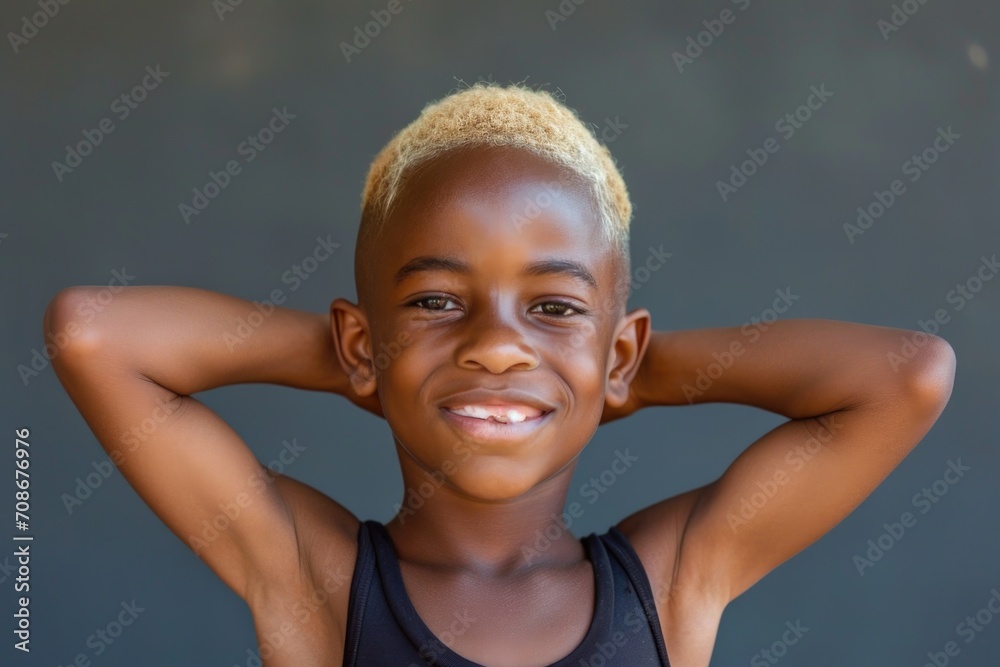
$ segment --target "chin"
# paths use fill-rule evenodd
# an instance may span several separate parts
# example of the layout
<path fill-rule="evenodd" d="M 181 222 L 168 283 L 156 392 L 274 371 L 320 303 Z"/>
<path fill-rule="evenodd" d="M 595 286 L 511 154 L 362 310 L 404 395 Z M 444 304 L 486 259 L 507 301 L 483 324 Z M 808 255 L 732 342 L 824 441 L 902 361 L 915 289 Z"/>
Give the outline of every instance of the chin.
<path fill-rule="evenodd" d="M 451 486 L 460 493 L 470 498 L 487 502 L 502 502 L 514 500 L 534 489 L 546 476 L 525 470 L 523 465 L 513 461 L 506 461 L 500 464 L 493 464 L 481 461 L 451 478 Z"/>

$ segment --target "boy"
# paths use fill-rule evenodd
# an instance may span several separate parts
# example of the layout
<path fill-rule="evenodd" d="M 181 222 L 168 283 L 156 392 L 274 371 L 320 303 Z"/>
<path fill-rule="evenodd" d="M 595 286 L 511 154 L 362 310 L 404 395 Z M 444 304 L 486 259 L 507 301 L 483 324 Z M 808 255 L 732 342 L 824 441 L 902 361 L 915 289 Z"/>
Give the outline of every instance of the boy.
<path fill-rule="evenodd" d="M 625 311 L 630 284 L 628 192 L 610 154 L 570 110 L 544 91 L 479 84 L 429 106 L 375 157 L 365 185 L 355 263 L 358 304 L 337 298 L 326 316 L 277 307 L 240 345 L 223 342 L 234 321 L 255 310 L 250 302 L 202 290 L 174 287 L 128 287 L 53 361 L 60 380 L 102 445 L 143 500 L 248 604 L 267 667 L 338 665 L 640 665 L 708 667 L 722 612 L 730 601 L 835 526 L 865 499 L 929 430 L 950 398 L 956 361 L 950 344 L 934 336 L 894 372 L 886 359 L 907 331 L 828 320 L 784 320 L 751 339 L 737 328 L 653 332 L 648 310 Z M 718 480 L 637 511 L 604 534 L 578 539 L 559 524 L 576 459 L 599 425 L 646 407 L 721 401 L 750 404 L 790 418 L 745 450 Z M 269 475 L 234 431 L 191 395 L 217 386 L 263 382 L 338 393 L 389 422 L 407 491 L 420 489 L 421 504 L 404 502 L 390 523 L 363 522 L 334 500 L 288 476 Z M 45 315 L 46 331 L 62 331 L 91 288 L 75 286 L 56 294 Z M 238 503 L 241 513 L 209 544 L 194 537 L 225 503 Z M 155 410 L 168 415 L 137 449 L 122 437 Z M 740 512 L 744 502 L 769 483 L 775 487 L 750 519 Z M 698 377 L 723 354 L 734 361 L 707 383 Z M 533 548 L 540 530 L 550 541 L 544 550 Z"/>

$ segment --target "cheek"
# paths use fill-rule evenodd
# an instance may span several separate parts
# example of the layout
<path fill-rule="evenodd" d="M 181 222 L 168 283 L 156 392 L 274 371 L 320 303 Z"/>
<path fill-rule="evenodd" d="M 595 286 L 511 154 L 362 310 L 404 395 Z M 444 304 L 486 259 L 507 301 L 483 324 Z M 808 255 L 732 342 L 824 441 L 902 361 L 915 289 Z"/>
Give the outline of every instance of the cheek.
<path fill-rule="evenodd" d="M 423 356 L 418 350 L 420 337 L 415 335 L 412 329 L 395 326 L 380 327 L 379 333 L 373 336 L 372 351 L 372 361 L 381 380 L 383 376 L 391 376 L 398 372 L 399 368 L 412 365 L 415 357 L 418 361 Z"/>
<path fill-rule="evenodd" d="M 426 410 L 426 406 L 421 404 L 426 398 L 425 391 L 428 383 L 441 363 L 440 359 L 441 349 L 430 348 L 423 344 L 404 337 L 391 342 L 380 343 L 377 349 L 373 351 L 373 359 L 375 364 L 377 388 L 387 421 L 397 419 L 407 423 Z"/>
<path fill-rule="evenodd" d="M 596 349 L 598 334 L 596 327 L 592 322 L 587 322 L 570 330 L 553 335 L 541 343 L 546 349 L 555 352 L 554 357 L 564 363 L 578 361 L 583 357 L 590 354 Z"/>
<path fill-rule="evenodd" d="M 548 347 L 554 352 L 552 363 L 556 365 L 578 393 L 585 391 L 603 391 L 608 360 L 606 340 L 592 323 L 588 323 L 559 338 Z"/>

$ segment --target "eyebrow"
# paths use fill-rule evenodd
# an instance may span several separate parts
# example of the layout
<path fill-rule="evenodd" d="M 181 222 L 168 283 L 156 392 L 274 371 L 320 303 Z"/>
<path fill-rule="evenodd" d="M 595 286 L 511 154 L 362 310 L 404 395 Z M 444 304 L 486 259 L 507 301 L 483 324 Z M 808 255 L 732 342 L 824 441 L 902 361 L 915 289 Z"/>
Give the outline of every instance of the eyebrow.
<path fill-rule="evenodd" d="M 524 267 L 521 274 L 528 276 L 562 275 L 582 282 L 595 289 L 598 287 L 596 280 L 590 271 L 582 264 L 573 260 L 559 259 L 548 259 L 531 263 Z M 470 265 L 457 259 L 448 257 L 420 256 L 410 260 L 396 272 L 393 283 L 397 285 L 412 275 L 423 272 L 444 271 L 468 276 L 472 271 Z"/>

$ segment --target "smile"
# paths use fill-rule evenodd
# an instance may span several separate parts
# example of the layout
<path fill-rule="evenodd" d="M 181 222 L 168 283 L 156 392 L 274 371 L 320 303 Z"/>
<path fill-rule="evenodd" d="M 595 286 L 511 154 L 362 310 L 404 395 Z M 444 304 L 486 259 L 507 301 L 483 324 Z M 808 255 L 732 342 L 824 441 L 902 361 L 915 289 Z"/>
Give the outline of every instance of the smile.
<path fill-rule="evenodd" d="M 520 405 L 469 405 L 441 408 L 441 412 L 452 425 L 478 440 L 505 441 L 521 439 L 539 429 L 553 411 L 542 412 L 536 408 Z"/>
<path fill-rule="evenodd" d="M 503 423 L 518 423 L 542 416 L 542 411 L 533 407 L 522 405 L 500 405 L 496 404 L 484 405 L 477 404 L 445 408 L 453 413 L 463 416 Z"/>

